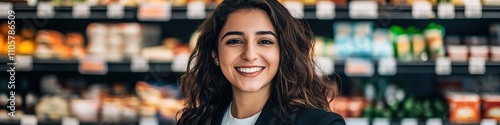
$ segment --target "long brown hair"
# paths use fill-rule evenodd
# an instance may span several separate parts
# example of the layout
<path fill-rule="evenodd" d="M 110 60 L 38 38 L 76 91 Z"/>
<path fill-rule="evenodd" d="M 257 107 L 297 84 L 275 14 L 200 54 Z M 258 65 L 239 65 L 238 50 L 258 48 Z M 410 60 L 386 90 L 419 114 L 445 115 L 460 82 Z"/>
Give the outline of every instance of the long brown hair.
<path fill-rule="evenodd" d="M 312 53 L 314 44 L 314 35 L 309 26 L 305 23 L 292 17 L 288 10 L 276 0 L 225 0 L 211 13 L 198 29 L 201 33 L 194 49 L 190 56 L 187 71 L 181 78 L 180 83 L 180 91 L 183 96 L 184 108 L 178 112 L 182 114 L 177 123 L 180 124 L 210 124 L 213 120 L 214 116 L 214 112 L 226 109 L 227 104 L 232 100 L 232 95 L 231 84 L 223 75 L 220 68 L 216 66 L 212 57 L 212 52 L 217 53 L 218 41 L 217 37 L 225 24 L 229 14 L 240 9 L 259 9 L 265 11 L 269 17 L 276 31 L 279 42 L 284 44 L 279 44 L 280 52 L 280 59 L 278 71 L 271 83 L 271 93 L 270 98 L 274 99 L 278 106 L 279 114 L 286 116 L 290 113 L 297 111 L 303 108 L 311 108 L 322 109 L 330 111 L 329 102 L 335 97 L 337 88 L 336 83 L 326 76 L 319 75 L 315 71 L 315 64 L 312 57 Z"/>

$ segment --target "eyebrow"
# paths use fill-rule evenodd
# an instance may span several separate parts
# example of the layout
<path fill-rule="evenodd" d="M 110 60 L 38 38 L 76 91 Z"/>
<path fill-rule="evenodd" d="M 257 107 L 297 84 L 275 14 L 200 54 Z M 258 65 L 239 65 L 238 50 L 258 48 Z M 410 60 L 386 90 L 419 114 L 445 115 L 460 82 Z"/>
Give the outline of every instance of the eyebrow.
<path fill-rule="evenodd" d="M 243 37 L 244 33 L 243 32 L 237 31 L 228 31 L 230 32 L 226 32 L 223 36 L 222 38 L 223 40 L 226 36 L 233 35 L 242 35 Z M 256 32 L 256 35 L 274 35 L 272 36 L 277 37 L 277 35 L 271 31 L 260 31 Z"/>

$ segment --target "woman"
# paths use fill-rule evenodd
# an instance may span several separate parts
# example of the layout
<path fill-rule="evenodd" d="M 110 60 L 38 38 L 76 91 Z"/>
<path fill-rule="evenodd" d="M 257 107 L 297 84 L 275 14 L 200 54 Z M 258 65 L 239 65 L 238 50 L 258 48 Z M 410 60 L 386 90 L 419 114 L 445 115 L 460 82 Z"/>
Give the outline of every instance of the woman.
<path fill-rule="evenodd" d="M 309 27 L 294 19 L 285 7 L 275 0 L 224 0 L 203 23 L 199 29 L 201 33 L 198 39 L 196 47 L 190 57 L 186 74 L 181 77 L 181 91 L 186 106 L 178 113 L 182 114 L 177 124 L 247 125 L 252 124 L 260 125 L 297 124 L 317 124 L 340 125 L 346 124 L 340 115 L 329 111 L 329 103 L 336 94 L 336 84 L 327 77 L 323 77 L 315 73 L 314 64 L 312 60 L 313 34 Z"/>

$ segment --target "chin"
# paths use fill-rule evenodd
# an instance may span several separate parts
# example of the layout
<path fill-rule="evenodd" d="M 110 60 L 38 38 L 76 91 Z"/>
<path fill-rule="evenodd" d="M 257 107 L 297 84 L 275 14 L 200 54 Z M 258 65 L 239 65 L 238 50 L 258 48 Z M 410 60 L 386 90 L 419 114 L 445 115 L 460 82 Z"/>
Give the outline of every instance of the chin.
<path fill-rule="evenodd" d="M 259 92 L 257 91 L 264 89 L 262 88 L 266 88 L 267 85 L 263 83 L 259 82 L 255 83 L 256 82 L 251 83 L 253 82 L 240 82 L 241 84 L 237 87 L 235 88 L 243 92 Z"/>

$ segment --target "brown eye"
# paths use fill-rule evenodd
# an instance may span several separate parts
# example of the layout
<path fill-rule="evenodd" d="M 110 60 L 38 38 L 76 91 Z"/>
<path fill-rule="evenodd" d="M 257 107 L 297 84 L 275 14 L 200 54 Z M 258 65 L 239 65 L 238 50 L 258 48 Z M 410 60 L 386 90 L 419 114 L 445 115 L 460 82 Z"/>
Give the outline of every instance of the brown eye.
<path fill-rule="evenodd" d="M 241 40 L 237 39 L 231 39 L 227 41 L 226 44 L 232 45 L 233 44 L 242 44 L 243 42 Z"/>
<path fill-rule="evenodd" d="M 266 39 L 262 40 L 261 41 L 260 39 L 259 44 L 275 44 L 271 41 Z"/>

